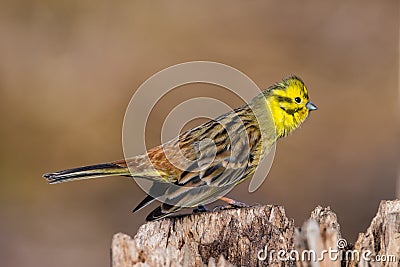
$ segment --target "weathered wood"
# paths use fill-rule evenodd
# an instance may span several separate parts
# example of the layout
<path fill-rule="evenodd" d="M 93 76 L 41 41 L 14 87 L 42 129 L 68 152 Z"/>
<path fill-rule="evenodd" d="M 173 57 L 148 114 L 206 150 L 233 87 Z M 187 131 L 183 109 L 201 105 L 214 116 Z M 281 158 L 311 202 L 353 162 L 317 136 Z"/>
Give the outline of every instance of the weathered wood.
<path fill-rule="evenodd" d="M 221 256 L 229 262 L 236 265 L 254 266 L 258 265 L 257 253 L 267 245 L 272 249 L 283 249 L 288 250 L 293 248 L 294 225 L 292 220 L 287 218 L 282 207 L 274 206 L 258 206 L 250 208 L 233 209 L 202 213 L 150 222 L 140 227 L 134 239 L 127 242 L 120 235 L 114 236 L 113 249 L 113 266 L 128 266 L 139 261 L 146 263 L 150 266 L 163 266 L 167 265 L 184 266 L 200 266 L 206 264 L 213 266 L 211 259 L 220 259 L 218 263 L 222 261 Z M 120 251 L 129 257 L 128 263 L 124 264 L 125 257 L 120 255 Z M 114 249 L 115 243 L 124 243 L 127 245 Z M 128 245 L 133 252 L 126 253 Z M 227 266 L 226 263 L 220 266 Z"/>
<path fill-rule="evenodd" d="M 329 249 L 338 250 L 337 244 L 341 236 L 339 223 L 338 225 L 336 214 L 329 209 L 331 208 L 323 208 L 319 206 L 311 213 L 310 219 L 300 228 L 296 231 L 295 246 L 298 255 L 297 266 L 319 266 L 323 267 L 327 266 L 332 267 L 341 267 L 341 262 L 322 253 L 322 250 L 329 251 Z"/>
<path fill-rule="evenodd" d="M 277 206 L 257 206 L 248 208 L 232 209 L 190 215 L 166 219 L 147 223 L 141 226 L 134 238 L 120 233 L 114 236 L 112 244 L 112 267 L 139 266 L 265 266 L 342 266 L 357 266 L 356 260 L 347 260 L 343 255 L 351 249 L 362 251 L 369 250 L 378 255 L 394 255 L 397 261 L 393 263 L 379 264 L 374 263 L 370 266 L 397 266 L 400 256 L 400 200 L 382 202 L 378 212 L 366 234 L 360 234 L 354 248 L 341 238 L 340 229 L 335 213 L 328 208 L 317 207 L 311 214 L 310 218 L 301 228 L 295 229 L 293 220 L 286 217 L 283 207 Z M 328 256 L 327 251 L 333 251 L 333 257 Z M 309 254 L 315 253 L 316 258 Z M 279 251 L 285 253 L 278 255 Z"/>
<path fill-rule="evenodd" d="M 400 266 L 400 200 L 393 201 L 381 201 L 377 214 L 373 219 L 370 226 L 365 233 L 360 233 L 353 249 L 354 250 L 362 252 L 369 251 L 372 253 L 369 257 L 373 261 L 368 262 L 361 256 L 358 264 L 356 259 L 350 260 L 347 266 L 386 266 L 395 267 Z"/>

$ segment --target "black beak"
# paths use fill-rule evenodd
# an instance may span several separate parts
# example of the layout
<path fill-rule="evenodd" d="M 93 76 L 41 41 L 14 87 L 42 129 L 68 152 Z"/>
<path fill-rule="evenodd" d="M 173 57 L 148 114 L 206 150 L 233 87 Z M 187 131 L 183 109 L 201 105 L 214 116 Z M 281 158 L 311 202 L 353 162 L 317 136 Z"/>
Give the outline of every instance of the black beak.
<path fill-rule="evenodd" d="M 310 101 L 306 104 L 306 108 L 310 111 L 317 110 L 318 109 L 316 105 L 315 105 Z"/>

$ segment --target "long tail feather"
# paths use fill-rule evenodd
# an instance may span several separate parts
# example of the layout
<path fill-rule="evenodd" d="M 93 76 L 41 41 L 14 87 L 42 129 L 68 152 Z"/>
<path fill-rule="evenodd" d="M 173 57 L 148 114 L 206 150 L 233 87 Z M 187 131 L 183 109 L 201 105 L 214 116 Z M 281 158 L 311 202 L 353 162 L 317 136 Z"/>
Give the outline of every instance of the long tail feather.
<path fill-rule="evenodd" d="M 44 174 L 43 177 L 51 184 L 59 183 L 64 182 L 76 180 L 96 178 L 100 177 L 120 175 L 118 176 L 131 176 L 128 168 L 119 166 L 119 165 L 112 163 L 105 163 L 107 164 L 102 164 L 87 166 L 65 170 L 57 172 Z"/>
<path fill-rule="evenodd" d="M 155 200 L 152 196 L 148 195 L 147 194 L 146 198 L 141 201 L 132 211 L 133 213 L 145 207 L 151 203 Z"/>

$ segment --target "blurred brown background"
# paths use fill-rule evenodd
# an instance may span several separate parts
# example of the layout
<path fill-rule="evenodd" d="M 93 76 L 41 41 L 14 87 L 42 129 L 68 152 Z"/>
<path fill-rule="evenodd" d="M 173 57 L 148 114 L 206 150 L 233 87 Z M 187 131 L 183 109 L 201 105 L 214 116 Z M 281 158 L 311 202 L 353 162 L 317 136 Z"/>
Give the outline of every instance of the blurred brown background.
<path fill-rule="evenodd" d="M 49 186 L 40 176 L 46 172 L 122 158 L 121 129 L 125 109 L 136 88 L 150 76 L 168 66 L 192 60 L 207 60 L 225 63 L 244 72 L 263 88 L 291 73 L 297 74 L 305 80 L 313 102 L 319 107 L 300 130 L 278 144 L 276 158 L 268 178 L 259 190 L 251 194 L 247 193 L 247 184 L 241 186 L 229 195 L 247 203 L 264 203 L 285 205 L 288 216 L 295 218 L 297 225 L 301 225 L 316 205 L 330 206 L 338 214 L 345 238 L 353 243 L 358 232 L 364 231 L 375 213 L 380 199 L 394 199 L 399 158 L 398 149 L 398 117 L 399 1 L 204 1 L 193 3 L 173 1 L 48 1 L 2 1 L 0 8 L 0 108 L 1 112 L 0 197 L 0 261 L 2 266 L 108 266 L 111 237 L 116 232 L 134 233 L 153 206 L 133 215 L 130 211 L 145 196 L 134 182 L 125 178 L 111 178 Z M 213 96 L 235 105 L 235 100 L 204 85 L 192 95 Z M 149 143 L 158 144 L 162 115 L 155 114 Z M 164 101 L 159 110 L 169 110 L 181 99 L 174 97 L 174 101 Z"/>

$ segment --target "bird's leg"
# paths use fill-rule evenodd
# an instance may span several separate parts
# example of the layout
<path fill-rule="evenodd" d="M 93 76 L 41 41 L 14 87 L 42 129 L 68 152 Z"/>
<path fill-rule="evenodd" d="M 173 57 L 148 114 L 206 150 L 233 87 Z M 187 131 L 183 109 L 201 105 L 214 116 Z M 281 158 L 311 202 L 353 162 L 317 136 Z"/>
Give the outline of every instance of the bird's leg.
<path fill-rule="evenodd" d="M 234 200 L 227 197 L 221 196 L 223 197 L 219 197 L 219 200 L 223 201 L 227 203 L 233 207 L 249 207 L 249 205 L 245 204 L 245 203 Z"/>
<path fill-rule="evenodd" d="M 193 213 L 198 213 L 207 212 L 211 211 L 204 205 L 198 205 L 197 208 L 193 209 Z"/>

